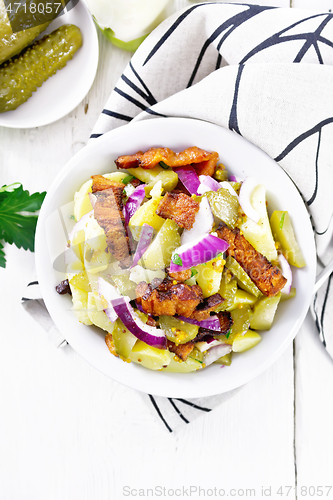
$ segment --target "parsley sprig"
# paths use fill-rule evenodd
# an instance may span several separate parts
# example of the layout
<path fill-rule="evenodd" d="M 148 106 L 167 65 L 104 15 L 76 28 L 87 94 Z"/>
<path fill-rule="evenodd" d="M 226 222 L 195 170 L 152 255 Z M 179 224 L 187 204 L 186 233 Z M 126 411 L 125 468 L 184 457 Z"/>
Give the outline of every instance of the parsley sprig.
<path fill-rule="evenodd" d="M 0 188 L 0 267 L 6 267 L 6 262 L 3 241 L 10 244 L 14 244 L 19 248 L 34 251 L 34 239 L 38 215 L 36 213 L 40 208 L 47 192 L 41 193 L 37 192 L 30 195 L 29 191 L 23 190 L 21 183 L 15 183 L 10 185 L 5 185 Z"/>

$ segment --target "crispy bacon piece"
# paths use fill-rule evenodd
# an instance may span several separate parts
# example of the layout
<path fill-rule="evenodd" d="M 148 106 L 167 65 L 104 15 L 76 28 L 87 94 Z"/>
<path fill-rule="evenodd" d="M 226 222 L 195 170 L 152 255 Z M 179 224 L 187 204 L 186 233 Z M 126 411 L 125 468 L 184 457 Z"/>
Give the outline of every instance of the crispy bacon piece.
<path fill-rule="evenodd" d="M 112 335 L 112 334 L 107 333 L 105 337 L 105 341 L 109 350 L 114 356 L 118 357 L 118 355 L 116 351 Z"/>
<path fill-rule="evenodd" d="M 191 229 L 195 220 L 195 216 L 199 209 L 199 203 L 190 197 L 183 193 L 170 193 L 168 192 L 160 202 L 156 211 L 156 214 L 165 219 L 170 219 L 177 223 L 180 228 Z"/>
<path fill-rule="evenodd" d="M 194 164 L 193 166 L 198 176 L 200 175 L 204 175 L 213 176 L 215 172 L 216 166 L 219 158 L 218 153 L 214 152 L 213 151 L 212 156 L 209 160 Z"/>
<path fill-rule="evenodd" d="M 92 183 L 92 193 L 94 193 L 116 187 L 116 185 L 119 185 L 120 183 L 108 179 L 101 175 L 95 175 L 91 177 L 93 182 Z M 121 185 L 124 187 L 121 189 L 124 189 L 125 185 Z"/>
<path fill-rule="evenodd" d="M 233 323 L 233 321 L 230 312 L 226 311 L 223 311 L 217 314 L 219 318 L 221 328 L 220 332 L 213 331 L 208 329 L 205 329 L 200 327 L 197 335 L 193 341 L 191 342 L 206 341 L 205 337 L 210 338 L 214 335 L 226 335 L 229 331 Z"/>
<path fill-rule="evenodd" d="M 189 279 L 190 279 L 192 274 L 191 269 L 186 270 L 177 272 L 172 272 L 168 271 L 168 276 L 169 276 L 171 280 L 175 280 L 179 282 L 183 282 Z"/>
<path fill-rule="evenodd" d="M 219 332 L 219 335 L 226 335 L 229 331 L 233 324 L 233 320 L 229 311 L 222 311 L 217 314 L 217 315 L 219 319 L 221 330 L 221 332 Z"/>
<path fill-rule="evenodd" d="M 169 340 L 167 340 L 167 348 L 172 352 L 176 354 L 182 361 L 186 361 L 189 354 L 193 351 L 194 347 L 194 345 L 192 341 L 188 342 L 184 344 L 180 344 L 176 345 L 176 344 Z"/>
<path fill-rule="evenodd" d="M 215 310 L 217 306 L 221 304 L 224 300 L 219 293 L 217 293 L 205 299 L 204 299 L 202 303 L 199 305 L 197 307 L 194 311 L 191 316 L 191 319 L 194 319 L 198 321 L 201 321 L 209 318 L 211 312 Z"/>
<path fill-rule="evenodd" d="M 263 294 L 269 297 L 275 296 L 284 286 L 287 280 L 283 276 L 279 268 L 270 263 L 267 258 L 255 250 L 253 246 L 247 241 L 238 228 L 232 230 L 221 224 L 217 231 L 218 236 L 229 244 L 227 254 L 235 258 L 237 261 Z"/>
<path fill-rule="evenodd" d="M 216 165 L 218 158 L 218 154 L 215 152 L 210 153 L 194 146 L 195 147 L 190 147 L 179 153 L 174 152 L 168 148 L 151 148 L 144 153 L 140 151 L 132 155 L 119 156 L 115 162 L 118 169 L 125 168 L 125 169 L 139 167 L 146 169 L 150 169 L 156 166 L 159 162 L 163 161 L 167 165 L 171 167 L 177 167 L 205 162 L 214 159 Z"/>
<path fill-rule="evenodd" d="M 121 267 L 127 267 L 131 263 L 130 255 L 129 239 L 127 235 L 124 223 L 123 206 L 122 196 L 125 185 L 119 182 L 109 180 L 101 176 L 92 176 L 93 182 L 92 189 L 96 197 L 96 202 L 94 208 L 94 217 L 103 229 L 106 235 L 106 239 L 108 250 L 117 260 L 121 261 Z"/>
<path fill-rule="evenodd" d="M 150 285 L 145 282 L 140 282 L 136 288 L 137 302 L 142 305 L 144 312 L 156 316 L 164 315 L 169 316 L 181 315 L 186 317 L 190 316 L 198 304 L 203 300 L 201 288 L 197 285 L 191 286 L 181 283 L 173 284 L 173 282 L 166 279 L 162 281 L 154 279 Z"/>

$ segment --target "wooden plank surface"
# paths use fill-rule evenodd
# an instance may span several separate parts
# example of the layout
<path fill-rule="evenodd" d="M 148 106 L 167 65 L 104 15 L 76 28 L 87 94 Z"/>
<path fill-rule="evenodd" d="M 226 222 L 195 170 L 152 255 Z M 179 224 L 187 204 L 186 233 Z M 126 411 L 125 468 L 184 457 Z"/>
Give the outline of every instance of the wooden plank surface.
<path fill-rule="evenodd" d="M 0 269 L 0 281 L 4 290 L 0 304 L 1 332 L 0 369 L 0 498 L 6 500 L 100 500 L 125 498 L 126 492 L 141 488 L 192 488 L 192 498 L 203 498 L 193 488 L 222 489 L 231 497 L 231 489 L 242 489 L 236 497 L 251 498 L 295 498 L 295 473 L 298 485 L 328 485 L 331 480 L 333 433 L 331 427 L 333 408 L 333 398 L 329 383 L 332 379 L 332 363 L 319 343 L 310 320 L 306 323 L 296 341 L 296 357 L 294 361 L 292 344 L 273 366 L 213 412 L 172 434 L 166 432 L 138 393 L 109 380 L 91 367 L 70 348 L 55 349 L 46 332 L 23 309 L 19 303 L 25 284 L 31 279 L 34 265 L 32 255 L 7 246 L 8 265 L 6 270 Z M 91 130 L 108 96 L 131 55 L 113 47 L 100 34 L 100 62 L 97 77 L 87 97 L 71 114 L 54 124 L 31 130 L 11 130 L 0 127 L 0 168 L 3 184 L 20 180 L 28 190 L 46 190 L 62 166 L 85 145 Z M 277 495 L 280 486 L 292 486 L 288 496 Z M 174 9 L 194 4 L 186 0 L 175 0 Z M 294 362 L 296 369 L 296 420 L 294 420 Z M 267 2 L 262 4 L 289 6 L 289 0 Z"/>

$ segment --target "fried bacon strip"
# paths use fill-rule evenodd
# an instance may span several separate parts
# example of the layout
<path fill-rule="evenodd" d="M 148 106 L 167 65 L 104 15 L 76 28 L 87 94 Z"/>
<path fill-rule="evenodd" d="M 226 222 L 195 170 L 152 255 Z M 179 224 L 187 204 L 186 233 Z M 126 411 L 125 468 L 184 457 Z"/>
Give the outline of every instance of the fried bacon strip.
<path fill-rule="evenodd" d="M 119 156 L 115 162 L 118 169 L 124 169 L 140 167 L 147 169 L 154 168 L 161 161 L 170 167 L 178 167 L 192 164 L 196 164 L 209 161 L 210 160 L 215 161 L 215 167 L 218 160 L 218 153 L 214 152 L 209 153 L 197 147 L 190 147 L 179 153 L 174 152 L 168 148 L 156 148 L 154 147 L 145 152 L 140 151 L 132 155 Z"/>
<path fill-rule="evenodd" d="M 126 233 L 124 222 L 123 209 L 123 203 L 122 198 L 125 185 L 121 183 L 107 179 L 102 176 L 93 176 L 92 192 L 95 193 L 96 201 L 94 208 L 94 217 L 105 232 L 108 251 L 120 262 L 122 267 L 127 267 L 130 263 L 130 255 L 129 239 Z"/>
<path fill-rule="evenodd" d="M 229 331 L 233 324 L 233 320 L 229 311 L 222 311 L 217 314 L 217 315 L 219 319 L 221 330 L 221 332 L 219 332 L 219 335 L 226 335 Z"/>
<path fill-rule="evenodd" d="M 172 284 L 174 282 L 167 279 L 163 280 L 154 279 L 150 285 L 145 282 L 141 282 L 137 285 L 136 290 L 137 301 L 142 307 L 145 313 L 155 316 L 160 316 L 164 315 L 169 316 L 181 315 L 186 317 L 190 317 L 192 313 L 199 303 L 203 300 L 202 291 L 198 285 L 190 286 L 183 283 Z"/>
<path fill-rule="evenodd" d="M 199 203 L 190 197 L 183 193 L 169 193 L 168 191 L 160 202 L 156 211 L 156 214 L 165 219 L 170 219 L 177 223 L 180 228 L 191 229 L 195 220 L 195 216 L 199 209 Z"/>
<path fill-rule="evenodd" d="M 191 269 L 190 269 L 182 271 L 174 272 L 172 272 L 168 271 L 168 275 L 170 279 L 175 280 L 179 282 L 183 282 L 189 279 L 190 279 L 192 274 Z"/>
<path fill-rule="evenodd" d="M 234 258 L 241 266 L 262 293 L 269 297 L 275 296 L 283 288 L 287 281 L 283 276 L 279 268 L 270 263 L 267 258 L 255 250 L 253 246 L 247 241 L 238 228 L 232 230 L 224 226 L 220 225 L 217 231 L 218 236 L 229 244 L 227 254 Z"/>
<path fill-rule="evenodd" d="M 215 294 L 207 298 L 205 298 L 201 304 L 197 306 L 197 307 L 193 312 L 190 319 L 194 319 L 198 321 L 201 321 L 209 318 L 211 312 L 215 310 L 217 306 L 221 304 L 224 300 L 219 293 L 215 293 Z"/>
<path fill-rule="evenodd" d="M 193 351 L 194 347 L 194 345 L 192 341 L 188 342 L 184 344 L 180 344 L 176 345 L 176 344 L 169 340 L 167 340 L 167 347 L 169 351 L 175 353 L 182 361 L 186 361 L 189 354 Z"/>

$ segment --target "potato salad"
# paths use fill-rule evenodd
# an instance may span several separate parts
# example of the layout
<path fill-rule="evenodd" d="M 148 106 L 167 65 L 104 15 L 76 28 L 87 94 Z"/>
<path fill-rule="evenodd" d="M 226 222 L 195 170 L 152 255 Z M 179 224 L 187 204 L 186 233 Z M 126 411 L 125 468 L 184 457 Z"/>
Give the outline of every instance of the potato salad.
<path fill-rule="evenodd" d="M 292 266 L 303 267 L 305 262 L 295 236 L 290 215 L 287 211 L 274 211 L 268 216 L 265 186 L 252 176 L 241 179 L 229 174 L 216 153 L 193 147 L 177 152 L 161 147 L 153 147 L 147 151 L 118 157 L 115 161 L 117 171 L 91 176 L 74 195 L 74 226 L 68 237 L 66 254 L 67 278 L 56 287 L 58 293 L 71 293 L 73 312 L 81 323 L 104 329 L 106 345 L 119 362 L 133 362 L 152 370 L 187 373 L 203 369 L 214 363 L 230 366 L 233 356 L 253 348 L 260 342 L 262 333 L 271 328 L 280 302 L 295 297 L 296 291 L 292 284 Z"/>

